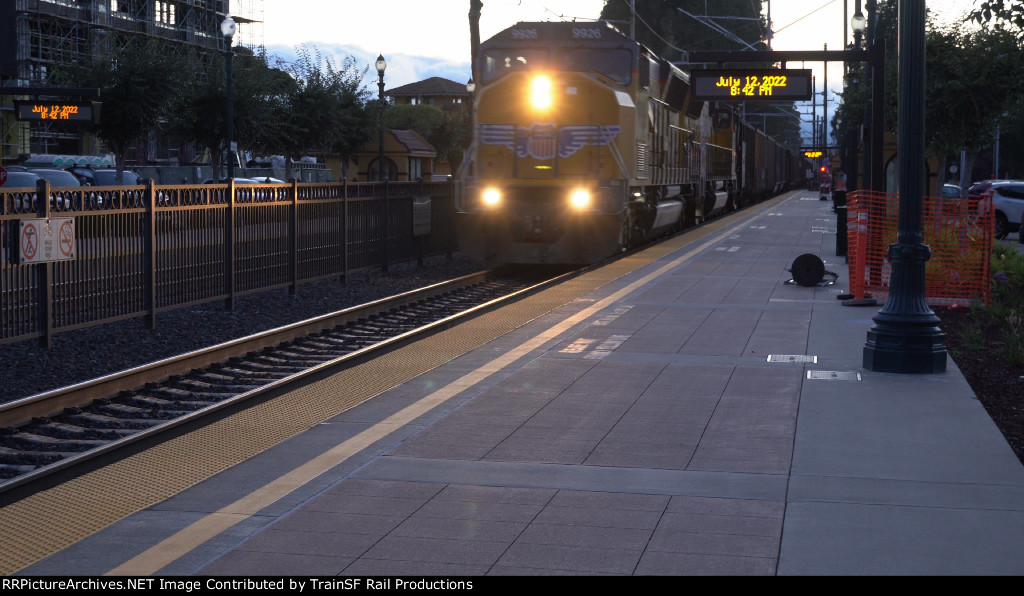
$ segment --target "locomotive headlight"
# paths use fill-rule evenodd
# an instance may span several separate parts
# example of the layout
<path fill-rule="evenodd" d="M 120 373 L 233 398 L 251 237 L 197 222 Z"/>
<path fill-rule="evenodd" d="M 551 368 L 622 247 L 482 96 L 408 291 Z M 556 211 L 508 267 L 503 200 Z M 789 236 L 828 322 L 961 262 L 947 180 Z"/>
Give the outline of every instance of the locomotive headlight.
<path fill-rule="evenodd" d="M 485 205 L 492 206 L 496 205 L 500 202 L 501 198 L 500 192 L 494 188 L 489 188 L 483 191 L 481 196 L 482 200 Z"/>
<path fill-rule="evenodd" d="M 570 196 L 570 204 L 576 209 L 583 209 L 588 207 L 591 202 L 591 193 L 585 189 L 575 189 Z"/>
<path fill-rule="evenodd" d="M 543 75 L 538 75 L 530 82 L 530 101 L 534 108 L 541 110 L 545 110 L 549 108 L 553 101 L 553 85 L 550 78 Z"/>

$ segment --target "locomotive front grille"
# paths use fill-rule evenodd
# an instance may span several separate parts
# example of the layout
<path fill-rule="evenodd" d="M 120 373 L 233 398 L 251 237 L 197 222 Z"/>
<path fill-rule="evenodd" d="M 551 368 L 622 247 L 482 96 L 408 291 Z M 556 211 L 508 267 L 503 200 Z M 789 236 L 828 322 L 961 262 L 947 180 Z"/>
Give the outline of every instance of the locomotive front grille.
<path fill-rule="evenodd" d="M 514 240 L 529 243 L 549 243 L 557 240 L 563 235 L 563 230 L 557 218 L 541 215 L 529 215 L 521 218 L 518 226 L 514 226 L 511 231 Z"/>
<path fill-rule="evenodd" d="M 518 242 L 535 243 L 548 243 L 556 241 L 563 236 L 566 218 L 569 214 L 565 188 L 528 188 L 517 190 L 514 195 L 509 197 L 506 206 L 509 217 L 509 230 L 513 239 Z"/>

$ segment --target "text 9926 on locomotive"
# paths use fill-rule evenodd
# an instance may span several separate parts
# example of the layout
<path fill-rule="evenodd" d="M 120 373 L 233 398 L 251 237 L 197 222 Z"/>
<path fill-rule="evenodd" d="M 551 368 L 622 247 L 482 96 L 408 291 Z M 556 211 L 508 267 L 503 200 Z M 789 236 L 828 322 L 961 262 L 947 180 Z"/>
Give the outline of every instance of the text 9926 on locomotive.
<path fill-rule="evenodd" d="M 473 139 L 457 177 L 456 223 L 462 252 L 492 263 L 594 263 L 650 239 L 699 223 L 717 209 L 725 209 L 778 192 L 798 170 L 779 163 L 755 163 L 764 159 L 744 159 L 736 145 L 750 151 L 771 145 L 766 138 L 742 140 L 731 107 L 713 102 L 691 101 L 689 75 L 605 23 L 521 22 L 480 44 L 475 70 Z M 741 177 L 749 180 L 748 189 L 740 188 Z M 743 171 L 748 166 L 763 169 L 758 173 Z"/>

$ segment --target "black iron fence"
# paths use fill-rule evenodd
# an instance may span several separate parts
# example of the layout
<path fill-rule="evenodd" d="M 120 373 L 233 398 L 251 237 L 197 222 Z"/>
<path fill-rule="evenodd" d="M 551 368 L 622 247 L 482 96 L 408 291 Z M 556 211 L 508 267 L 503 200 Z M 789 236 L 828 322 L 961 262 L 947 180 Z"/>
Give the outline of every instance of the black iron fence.
<path fill-rule="evenodd" d="M 230 309 L 237 296 L 286 287 L 293 292 L 299 283 L 333 277 L 343 281 L 354 272 L 454 251 L 453 190 L 450 182 L 400 182 L 180 185 L 54 188 L 42 180 L 33 191 L 0 188 L 0 284 L 0 344 L 35 338 L 48 347 L 54 334 L 129 318 L 144 317 L 148 328 L 156 327 L 158 313 L 223 299 Z"/>

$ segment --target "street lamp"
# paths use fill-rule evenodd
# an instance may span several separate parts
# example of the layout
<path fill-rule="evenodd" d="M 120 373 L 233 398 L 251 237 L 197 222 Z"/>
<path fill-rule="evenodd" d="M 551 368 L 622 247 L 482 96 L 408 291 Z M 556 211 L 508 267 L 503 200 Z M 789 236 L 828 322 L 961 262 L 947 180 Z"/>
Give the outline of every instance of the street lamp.
<path fill-rule="evenodd" d="M 924 109 L 925 105 L 925 0 L 907 0 L 899 3 L 899 110 L 898 138 L 899 173 L 899 215 L 897 241 L 889 246 L 888 259 L 891 264 L 890 290 L 886 304 L 873 318 L 874 324 L 868 332 L 863 352 L 863 367 L 877 372 L 914 373 L 945 373 L 947 356 L 944 342 L 944 334 L 938 326 L 940 320 L 928 306 L 925 291 L 925 263 L 930 257 L 930 247 L 923 243 L 921 208 L 926 188 L 925 175 Z"/>
<path fill-rule="evenodd" d="M 228 15 L 220 25 L 220 30 L 225 39 L 226 53 L 225 71 L 226 75 L 226 144 L 228 149 L 227 166 L 227 179 L 232 181 L 234 177 L 233 138 L 233 96 L 232 63 L 233 54 L 232 49 L 232 41 L 237 29 L 236 22 Z"/>
<path fill-rule="evenodd" d="M 375 65 L 379 78 L 378 86 L 379 90 L 378 123 L 379 141 L 378 164 L 378 181 L 384 181 L 383 164 L 383 144 L 384 134 L 382 117 L 384 106 L 384 74 L 387 64 L 382 54 L 378 55 Z"/>
<path fill-rule="evenodd" d="M 375 63 L 379 78 L 378 125 L 379 140 L 377 165 L 378 169 L 378 181 L 382 182 L 386 180 L 384 173 L 384 158 L 383 147 L 384 133 L 382 116 L 384 108 L 384 73 L 387 65 L 384 56 L 380 53 Z M 387 185 L 385 183 L 384 188 L 384 231 L 382 271 L 387 272 L 389 263 L 390 214 L 389 201 Z"/>
<path fill-rule="evenodd" d="M 866 29 L 866 19 L 861 11 L 860 0 L 856 0 L 855 7 L 855 12 L 851 20 L 851 27 L 854 37 L 854 43 L 855 47 L 860 48 L 861 40 Z"/>
<path fill-rule="evenodd" d="M 863 138 L 863 134 L 859 134 L 846 122 L 845 127 L 845 146 L 846 156 L 844 160 L 848 179 L 848 190 L 856 190 L 861 187 L 858 178 L 860 174 L 857 154 L 859 141 Z M 861 10 L 861 0 L 856 0 L 854 14 L 850 21 L 850 25 L 853 33 L 854 41 L 848 49 L 860 50 L 867 22 Z M 858 88 L 861 81 L 861 66 L 851 67 L 848 62 L 846 74 L 854 89 Z"/>

